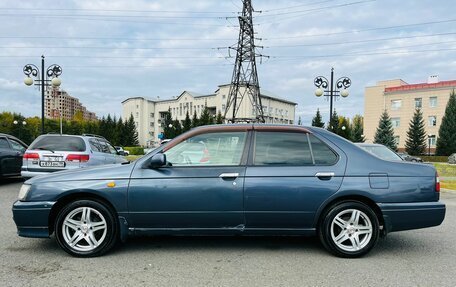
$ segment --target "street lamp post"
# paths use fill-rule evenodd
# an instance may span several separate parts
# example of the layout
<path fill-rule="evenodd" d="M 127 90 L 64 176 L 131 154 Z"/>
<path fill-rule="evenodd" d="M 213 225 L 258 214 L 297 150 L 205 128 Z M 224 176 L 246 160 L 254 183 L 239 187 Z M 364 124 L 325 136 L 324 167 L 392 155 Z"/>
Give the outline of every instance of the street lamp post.
<path fill-rule="evenodd" d="M 330 105 L 330 115 L 329 120 L 330 130 L 333 131 L 333 118 L 332 120 L 333 112 L 333 101 L 334 97 L 341 96 L 345 98 L 349 95 L 348 89 L 351 85 L 351 80 L 347 77 L 342 77 L 338 79 L 334 86 L 334 68 L 331 68 L 331 76 L 329 81 L 323 76 L 319 76 L 314 79 L 314 84 L 317 88 L 315 92 L 315 96 L 319 97 L 323 95 L 329 97 Z"/>
<path fill-rule="evenodd" d="M 24 66 L 23 70 L 26 77 L 23 82 L 28 86 L 34 84 L 41 89 L 41 105 L 42 103 L 41 112 L 41 134 L 44 134 L 45 104 L 45 88 L 51 85 L 48 83 L 50 82 L 52 86 L 57 87 L 61 85 L 61 81 L 58 77 L 62 72 L 62 68 L 58 65 L 54 64 L 50 66 L 45 70 L 45 58 L 43 54 L 41 61 L 41 77 L 40 74 L 40 69 L 36 65 L 32 64 L 28 64 Z M 37 79 L 33 80 L 31 76 Z M 53 78 L 50 80 L 47 78 Z"/>
<path fill-rule="evenodd" d="M 26 126 L 27 124 L 27 122 L 25 121 L 19 122 L 21 121 L 15 120 L 14 119 L 13 123 L 16 127 L 17 125 L 21 124 L 22 126 Z M 22 139 L 21 136 L 21 128 L 18 126 L 18 138 Z"/>

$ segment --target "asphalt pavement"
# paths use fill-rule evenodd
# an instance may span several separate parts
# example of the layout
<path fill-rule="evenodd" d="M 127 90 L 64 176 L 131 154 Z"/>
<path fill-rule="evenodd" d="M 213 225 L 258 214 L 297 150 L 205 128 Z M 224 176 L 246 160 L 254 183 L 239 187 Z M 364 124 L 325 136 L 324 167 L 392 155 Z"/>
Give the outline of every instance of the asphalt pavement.
<path fill-rule="evenodd" d="M 456 192 L 442 192 L 441 200 L 447 204 L 447 214 L 444 223 L 438 227 L 389 234 L 386 239 L 380 240 L 377 246 L 365 257 L 358 259 L 343 259 L 332 256 L 324 249 L 316 238 L 286 237 L 170 237 L 134 238 L 102 257 L 86 259 L 73 258 L 59 248 L 54 239 L 32 239 L 18 237 L 12 217 L 11 206 L 16 199 L 21 183 L 20 179 L 0 182 L 0 270 L 1 286 L 456 286 Z"/>

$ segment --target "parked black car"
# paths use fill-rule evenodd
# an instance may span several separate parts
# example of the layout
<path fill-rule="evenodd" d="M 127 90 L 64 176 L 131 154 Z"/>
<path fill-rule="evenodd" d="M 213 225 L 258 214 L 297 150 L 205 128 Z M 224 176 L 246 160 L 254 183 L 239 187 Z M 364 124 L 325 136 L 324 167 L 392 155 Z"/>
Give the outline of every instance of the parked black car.
<path fill-rule="evenodd" d="M 7 134 L 0 133 L 0 177 L 16 176 L 21 174 L 21 170 L 22 162 L 23 155 L 28 146 L 23 142 L 15 137 Z"/>

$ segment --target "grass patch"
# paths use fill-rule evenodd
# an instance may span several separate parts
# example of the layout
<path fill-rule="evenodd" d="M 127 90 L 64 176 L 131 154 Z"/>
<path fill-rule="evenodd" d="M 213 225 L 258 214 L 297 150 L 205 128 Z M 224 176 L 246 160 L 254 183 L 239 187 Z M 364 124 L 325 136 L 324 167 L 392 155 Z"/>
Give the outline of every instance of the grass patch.
<path fill-rule="evenodd" d="M 129 161 L 132 162 L 136 160 L 141 157 L 143 156 L 141 155 L 129 155 L 124 157 Z"/>
<path fill-rule="evenodd" d="M 440 177 L 456 177 L 456 165 L 452 165 L 443 163 L 433 163 L 433 164 L 437 170 Z"/>
<path fill-rule="evenodd" d="M 442 181 L 441 184 L 441 188 L 453 190 L 456 190 L 456 181 Z"/>

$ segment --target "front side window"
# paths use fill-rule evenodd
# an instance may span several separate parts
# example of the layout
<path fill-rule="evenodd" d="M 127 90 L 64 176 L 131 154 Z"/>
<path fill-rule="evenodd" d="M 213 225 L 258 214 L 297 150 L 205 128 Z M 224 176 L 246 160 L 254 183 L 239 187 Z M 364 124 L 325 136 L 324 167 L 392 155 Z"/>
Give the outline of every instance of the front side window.
<path fill-rule="evenodd" d="M 165 153 L 168 162 L 173 166 L 224 166 L 239 165 L 241 161 L 242 156 L 246 139 L 246 132 L 221 132 L 217 133 L 208 133 L 194 136 L 178 144 L 167 151 Z"/>
<path fill-rule="evenodd" d="M 256 132 L 255 146 L 254 163 L 256 165 L 290 165 L 294 166 L 305 165 L 312 165 L 313 163 L 309 144 L 307 134 L 301 133 L 288 133 L 266 132 Z"/>

